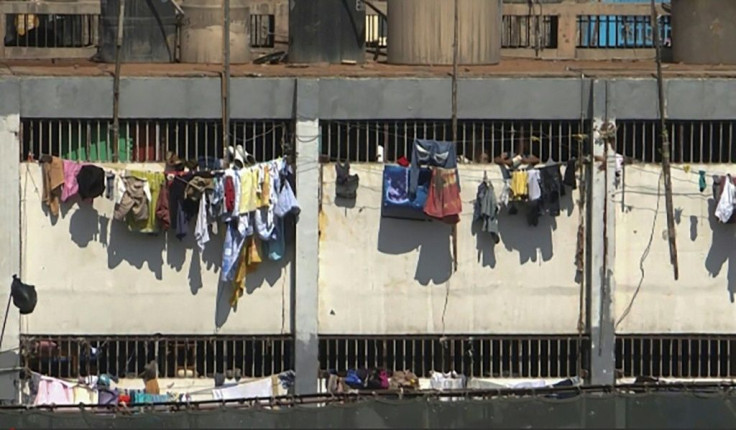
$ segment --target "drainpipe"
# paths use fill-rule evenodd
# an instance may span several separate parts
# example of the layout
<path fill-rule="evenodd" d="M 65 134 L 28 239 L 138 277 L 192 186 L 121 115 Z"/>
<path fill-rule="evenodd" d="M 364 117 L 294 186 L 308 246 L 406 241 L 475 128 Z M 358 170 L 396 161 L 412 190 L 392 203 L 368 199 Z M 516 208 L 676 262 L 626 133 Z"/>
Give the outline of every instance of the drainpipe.
<path fill-rule="evenodd" d="M 223 65 L 221 94 L 222 100 L 222 137 L 224 161 L 228 163 L 228 148 L 230 145 L 229 133 L 230 117 L 230 77 L 231 77 L 230 66 L 230 0 L 223 0 Z"/>
<path fill-rule="evenodd" d="M 112 153 L 111 158 L 112 162 L 118 162 L 119 127 L 119 98 L 121 66 L 121 50 L 123 42 L 124 32 L 123 26 L 124 22 L 125 4 L 125 0 L 119 0 L 119 14 L 117 24 L 117 35 L 115 53 L 115 62 L 113 104 L 113 130 Z"/>

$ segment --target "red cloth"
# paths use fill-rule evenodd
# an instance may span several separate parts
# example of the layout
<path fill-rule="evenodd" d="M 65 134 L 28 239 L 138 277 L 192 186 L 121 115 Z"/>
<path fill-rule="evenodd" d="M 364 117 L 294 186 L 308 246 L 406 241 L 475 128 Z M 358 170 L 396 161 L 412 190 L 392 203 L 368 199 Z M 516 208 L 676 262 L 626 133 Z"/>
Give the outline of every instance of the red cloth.
<path fill-rule="evenodd" d="M 397 164 L 403 167 L 408 167 L 410 166 L 410 162 L 408 161 L 406 157 L 402 156 L 397 160 Z"/>
<path fill-rule="evenodd" d="M 156 217 L 159 221 L 162 229 L 165 231 L 169 229 L 170 225 L 169 197 L 169 187 L 170 183 L 167 179 L 162 186 L 156 204 Z"/>
<path fill-rule="evenodd" d="M 457 224 L 462 210 L 462 206 L 457 175 L 455 169 L 448 169 L 433 167 L 432 174 L 427 199 L 424 210 L 425 214 L 449 224 Z"/>
<path fill-rule="evenodd" d="M 234 183 L 232 177 L 226 177 L 224 185 L 225 203 L 227 212 L 231 212 L 234 210 L 235 196 L 235 192 Z"/>

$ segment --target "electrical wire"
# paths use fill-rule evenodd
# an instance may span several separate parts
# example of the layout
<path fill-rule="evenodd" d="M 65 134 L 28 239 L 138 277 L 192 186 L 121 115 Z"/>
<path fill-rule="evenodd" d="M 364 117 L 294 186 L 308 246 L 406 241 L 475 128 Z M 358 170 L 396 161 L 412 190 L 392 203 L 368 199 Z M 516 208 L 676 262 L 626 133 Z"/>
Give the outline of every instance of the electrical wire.
<path fill-rule="evenodd" d="M 661 172 L 658 180 L 657 195 L 657 200 L 653 217 L 651 230 L 648 242 L 643 252 L 639 262 L 639 269 L 641 274 L 640 279 L 632 297 L 629 302 L 624 311 L 616 323 L 614 329 L 617 330 L 620 324 L 627 318 L 642 287 L 645 275 L 644 263 L 650 252 L 651 247 L 656 229 L 656 225 L 659 212 L 661 197 L 661 184 L 663 176 L 663 172 Z"/>

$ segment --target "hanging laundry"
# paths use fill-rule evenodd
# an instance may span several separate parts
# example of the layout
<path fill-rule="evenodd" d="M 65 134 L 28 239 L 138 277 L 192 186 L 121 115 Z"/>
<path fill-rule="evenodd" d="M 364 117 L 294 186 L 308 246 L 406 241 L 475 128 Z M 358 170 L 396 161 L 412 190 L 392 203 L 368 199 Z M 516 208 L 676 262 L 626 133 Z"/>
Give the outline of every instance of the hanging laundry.
<path fill-rule="evenodd" d="M 484 180 L 478 187 L 474 208 L 474 221 L 481 221 L 481 231 L 490 234 L 495 243 L 499 242 L 498 216 L 499 210 L 492 184 L 488 180 Z"/>
<path fill-rule="evenodd" d="M 245 399 L 268 398 L 273 397 L 273 386 L 271 378 L 264 378 L 251 382 L 211 390 L 214 400 L 238 400 Z"/>
<path fill-rule="evenodd" d="M 540 185 L 540 171 L 536 169 L 532 169 L 527 172 L 527 182 L 528 200 L 533 201 L 538 199 L 542 196 Z"/>
<path fill-rule="evenodd" d="M 114 215 L 114 219 L 120 221 L 125 221 L 129 216 L 132 222 L 146 222 L 149 216 L 150 186 L 147 194 L 146 189 L 146 181 L 132 176 L 128 176 L 122 179 L 125 185 L 125 192 L 122 197 L 119 204 L 115 206 Z"/>
<path fill-rule="evenodd" d="M 442 168 L 455 170 L 455 177 L 459 179 L 459 175 L 457 171 L 457 164 L 456 145 L 452 142 L 445 142 L 430 140 L 415 139 L 412 148 L 410 171 L 409 194 L 412 198 L 415 196 L 419 180 L 420 166 L 438 167 Z"/>
<path fill-rule="evenodd" d="M 270 206 L 271 199 L 270 188 L 271 181 L 270 176 L 271 176 L 270 167 L 268 163 L 262 163 L 258 165 L 259 173 L 259 179 L 257 187 L 257 207 L 262 208 Z"/>
<path fill-rule="evenodd" d="M 78 162 L 67 160 L 62 160 L 64 175 L 64 183 L 61 195 L 61 201 L 65 202 L 78 193 L 79 186 L 77 180 L 77 176 L 83 165 Z"/>
<path fill-rule="evenodd" d="M 159 172 L 130 171 L 129 175 L 137 179 L 144 181 L 144 193 L 147 199 L 147 217 L 143 220 L 137 220 L 131 217 L 127 217 L 126 222 L 128 226 L 129 230 L 149 234 L 158 233 L 159 229 L 157 219 L 157 205 L 165 179 L 164 174 Z"/>
<path fill-rule="evenodd" d="M 447 169 L 438 167 L 434 167 L 432 173 L 428 196 L 424 211 L 429 216 L 443 221 L 449 224 L 457 224 L 459 221 L 459 216 L 462 212 L 462 204 L 460 196 L 459 182 L 456 169 Z"/>
<path fill-rule="evenodd" d="M 73 404 L 74 398 L 73 385 L 67 382 L 57 379 L 45 376 L 41 376 L 39 382 L 37 394 L 34 400 L 34 406 L 43 405 L 68 405 Z"/>
<path fill-rule="evenodd" d="M 565 173 L 563 181 L 564 185 L 569 186 L 574 190 L 577 188 L 576 173 L 576 158 L 569 158 L 566 164 Z"/>
<path fill-rule="evenodd" d="M 560 170 L 559 164 L 552 164 L 538 168 L 540 179 L 540 188 L 542 204 L 542 210 L 552 216 L 558 216 L 560 213 L 560 197 L 565 195 L 566 191 L 563 185 L 563 179 Z"/>
<path fill-rule="evenodd" d="M 516 201 L 525 199 L 528 195 L 528 175 L 527 171 L 521 170 L 517 170 L 511 173 L 511 181 L 510 185 L 511 191 L 511 200 Z"/>
<path fill-rule="evenodd" d="M 169 206 L 170 201 L 169 190 L 171 182 L 164 177 L 162 185 L 160 187 L 158 198 L 156 201 L 155 212 L 155 217 L 164 231 L 168 231 L 171 221 Z"/>
<path fill-rule="evenodd" d="M 205 246 L 210 240 L 209 231 L 209 224 L 207 218 L 207 200 L 205 195 L 200 199 L 199 208 L 195 229 L 194 236 L 200 251 L 200 252 L 204 252 Z"/>
<path fill-rule="evenodd" d="M 259 172 L 258 168 L 251 167 L 246 169 L 241 170 L 240 181 L 240 194 L 239 213 L 242 214 L 253 212 L 258 208 L 257 188 L 259 179 Z"/>
<path fill-rule="evenodd" d="M 728 223 L 734 212 L 734 205 L 736 201 L 736 186 L 734 186 L 731 175 L 727 175 L 722 182 L 722 187 L 720 191 L 720 197 L 715 212 L 715 216 L 723 223 Z"/>
<path fill-rule="evenodd" d="M 706 184 L 706 172 L 703 170 L 699 170 L 698 174 L 699 176 L 699 191 L 702 192 L 706 189 L 707 185 Z"/>
<path fill-rule="evenodd" d="M 234 279 L 237 266 L 239 260 L 240 252 L 246 239 L 245 230 L 240 228 L 242 224 L 237 219 L 226 223 L 225 227 L 226 231 L 223 248 L 223 258 L 221 272 L 221 280 L 228 283 Z"/>
<path fill-rule="evenodd" d="M 114 173 L 110 172 L 109 171 L 106 175 L 106 183 L 105 187 L 106 193 L 106 198 L 109 200 L 113 200 L 114 196 L 115 179 L 116 177 Z"/>
<path fill-rule="evenodd" d="M 300 209 L 298 202 L 289 182 L 285 181 L 281 190 L 274 208 L 274 214 L 277 216 L 282 218 L 290 214 L 298 215 Z"/>
<path fill-rule="evenodd" d="M 356 174 L 350 175 L 350 165 L 347 161 L 343 164 L 335 163 L 336 177 L 335 192 L 336 198 L 340 198 L 344 199 L 353 200 L 356 198 L 357 192 L 359 185 L 359 176 Z"/>
<path fill-rule="evenodd" d="M 284 222 L 282 218 L 276 217 L 274 221 L 274 228 L 270 237 L 269 240 L 263 243 L 263 251 L 269 260 L 274 261 L 278 261 L 283 258 L 285 251 Z"/>
<path fill-rule="evenodd" d="M 189 221 L 196 216 L 198 209 L 198 205 L 190 200 L 185 198 L 185 191 L 189 182 L 193 177 L 192 173 L 176 174 L 169 187 L 169 208 L 171 219 L 171 226 L 175 231 L 176 237 L 181 240 L 187 235 L 189 228 Z"/>
<path fill-rule="evenodd" d="M 78 193 L 81 199 L 85 200 L 97 198 L 103 194 L 105 190 L 105 173 L 103 169 L 97 166 L 86 164 L 81 167 L 77 175 L 78 189 Z"/>
<path fill-rule="evenodd" d="M 243 293 L 247 274 L 255 272 L 262 261 L 261 252 L 260 240 L 256 237 L 251 236 L 246 239 L 246 243 L 243 247 L 237 264 L 236 274 L 233 283 L 233 293 L 230 300 L 230 304 L 234 307 Z"/>
<path fill-rule="evenodd" d="M 60 200 L 64 183 L 64 176 L 63 163 L 61 159 L 57 157 L 50 157 L 50 160 L 42 163 L 43 183 L 43 202 L 49 209 L 50 213 L 54 216 L 59 216 Z"/>

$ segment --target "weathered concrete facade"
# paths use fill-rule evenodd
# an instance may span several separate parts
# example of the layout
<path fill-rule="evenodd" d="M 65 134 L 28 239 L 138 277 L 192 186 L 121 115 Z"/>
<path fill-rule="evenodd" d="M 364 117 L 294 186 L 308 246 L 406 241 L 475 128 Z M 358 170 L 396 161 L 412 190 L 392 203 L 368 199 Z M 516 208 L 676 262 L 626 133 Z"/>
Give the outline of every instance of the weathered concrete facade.
<path fill-rule="evenodd" d="M 498 265 L 490 269 L 477 262 L 468 220 L 474 183 L 483 168 L 472 166 L 463 169 L 465 214 L 461 228 L 461 264 L 457 288 L 453 284 L 446 322 L 442 324 L 444 281 L 422 287 L 412 275 L 417 259 L 382 253 L 375 241 L 383 227 L 375 209 L 380 206 L 380 166 L 356 166 L 365 190 L 359 190 L 359 201 L 355 208 L 330 207 L 331 171 L 319 178 L 319 121 L 383 119 L 449 119 L 451 80 L 443 78 L 331 78 L 307 79 L 285 78 L 233 78 L 232 119 L 296 119 L 297 181 L 303 214 L 298 225 L 294 270 L 279 270 L 250 296 L 243 296 L 241 309 L 223 329 L 228 333 L 275 334 L 283 328 L 294 333 L 299 392 L 311 392 L 316 374 L 317 336 L 323 334 L 503 333 L 573 333 L 577 327 L 577 287 L 572 278 L 577 211 L 561 218 L 548 239 L 555 256 L 521 264 L 517 251 L 496 245 Z M 109 267 L 110 252 L 95 236 L 87 247 L 69 239 L 77 213 L 51 227 L 43 213 L 32 181 L 40 192 L 38 166 L 18 164 L 20 118 L 109 118 L 112 110 L 112 78 L 36 77 L 0 78 L 0 135 L 6 168 L 0 171 L 9 193 L 2 228 L 0 279 L 18 272 L 39 286 L 39 311 L 21 320 L 12 313 L 1 350 L 14 349 L 19 333 L 63 332 L 71 333 L 98 332 L 100 325 L 88 328 L 103 315 L 95 311 L 78 318 L 63 309 L 82 299 L 92 310 L 106 301 L 117 280 L 130 277 L 136 286 L 113 296 L 133 312 L 161 312 L 151 321 L 127 327 L 116 323 L 125 313 L 115 311 L 103 332 L 213 333 L 216 286 L 208 284 L 198 296 L 186 286 L 192 276 L 178 264 L 164 264 L 160 277 L 152 271 L 137 275 L 136 263 Z M 628 333 L 732 333 L 735 309 L 726 297 L 733 275 L 720 270 L 730 258 L 729 226 L 715 225 L 703 194 L 691 199 L 692 176 L 675 181 L 675 207 L 683 208 L 678 234 L 682 249 L 681 265 L 696 260 L 701 270 L 693 270 L 674 283 L 661 234 L 665 216 L 659 217 L 639 300 L 617 330 Z M 613 328 L 638 284 L 638 262 L 647 240 L 656 191 L 657 165 L 626 172 L 626 204 L 642 210 L 619 210 L 618 194 L 592 171 L 588 252 L 588 329 L 596 340 L 593 375 L 599 383 L 613 381 Z M 615 120 L 649 120 L 657 118 L 655 79 L 583 78 L 476 78 L 460 80 L 458 116 L 462 119 L 583 120 L 592 125 Z M 121 117 L 126 118 L 220 118 L 219 78 L 123 78 L 121 88 Z M 675 120 L 730 120 L 736 117 L 736 80 L 681 78 L 667 80 L 668 118 Z M 404 317 L 375 318 L 376 309 L 386 312 L 396 300 L 410 300 L 418 309 Z M 335 267 L 333 260 L 350 255 L 351 261 L 368 260 L 373 268 L 359 276 L 349 267 Z M 371 298 L 370 314 L 349 315 L 352 294 Z M 320 191 L 327 223 L 321 243 L 318 235 Z M 182 326 L 175 317 L 179 305 L 193 310 L 190 321 Z M 283 282 L 288 282 L 286 326 L 280 315 Z M 85 262 L 100 268 L 92 278 L 79 281 Z M 202 284 L 216 282 L 216 268 L 202 268 Z M 168 250 L 191 262 L 191 253 L 171 243 Z M 63 254 L 71 264 L 50 263 L 39 273 L 38 266 Z M 615 250 L 604 247 L 604 235 L 615 233 Z M 412 226 L 406 235 L 430 233 L 427 226 Z M 46 315 L 60 305 L 61 323 Z M 725 173 L 729 167 L 709 165 L 702 168 Z M 533 289 L 524 279 L 529 272 L 539 285 Z M 364 240 L 355 246 L 343 240 L 343 236 Z M 6 383 L 0 392 L 6 398 L 14 392 Z M 388 274 L 372 275 L 383 266 L 392 267 Z M 372 276 L 374 284 L 368 292 L 362 282 Z M 100 217 L 111 208 L 95 205 Z M 600 217 L 603 207 L 614 217 Z M 613 273 L 599 272 L 604 263 Z M 524 225 L 511 227 L 521 235 Z M 131 242 L 127 246 L 133 250 L 142 244 Z M 472 283 L 485 275 L 492 280 Z M 348 232 L 351 221 L 360 228 Z M 718 240 L 717 250 L 707 251 Z"/>

